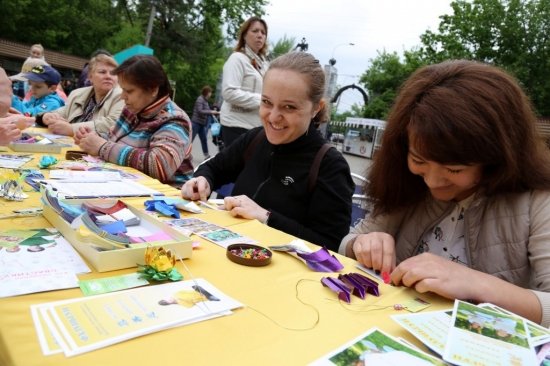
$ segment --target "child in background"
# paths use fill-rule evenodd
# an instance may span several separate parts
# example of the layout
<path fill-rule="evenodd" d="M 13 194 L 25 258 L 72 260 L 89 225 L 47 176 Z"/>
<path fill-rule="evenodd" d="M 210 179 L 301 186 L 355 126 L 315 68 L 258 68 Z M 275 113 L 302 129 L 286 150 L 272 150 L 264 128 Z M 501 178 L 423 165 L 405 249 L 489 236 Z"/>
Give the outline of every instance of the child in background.
<path fill-rule="evenodd" d="M 33 44 L 30 49 L 29 59 L 30 58 L 32 58 L 45 60 L 44 55 L 44 47 L 40 44 Z"/>
<path fill-rule="evenodd" d="M 37 114 L 55 110 L 65 105 L 65 102 L 56 92 L 57 87 L 61 80 L 59 72 L 52 67 L 47 65 L 35 66 L 29 73 L 22 74 L 30 83 L 32 96 L 30 100 L 25 102 L 21 101 L 17 96 L 12 97 L 12 107 L 24 114 L 31 116 L 36 116 Z"/>
<path fill-rule="evenodd" d="M 31 72 L 34 67 L 48 65 L 48 64 L 45 60 L 38 58 L 31 58 L 29 57 L 23 64 L 21 68 L 21 72 L 15 75 L 9 77 L 12 82 L 13 94 L 17 96 L 23 100 L 30 100 L 30 98 L 25 98 L 28 92 L 30 94 L 30 87 L 28 81 L 24 76 L 27 73 Z"/>

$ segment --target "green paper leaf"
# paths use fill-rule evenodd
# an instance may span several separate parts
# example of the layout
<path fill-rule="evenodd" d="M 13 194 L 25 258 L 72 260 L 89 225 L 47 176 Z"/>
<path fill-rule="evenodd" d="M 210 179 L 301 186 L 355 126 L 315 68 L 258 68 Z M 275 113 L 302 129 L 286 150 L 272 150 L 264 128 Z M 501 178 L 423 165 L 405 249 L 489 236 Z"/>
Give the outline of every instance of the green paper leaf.
<path fill-rule="evenodd" d="M 144 278 L 151 281 L 152 280 L 162 282 L 160 281 L 165 281 L 169 280 L 174 281 L 179 281 L 183 279 L 183 276 L 178 272 L 176 268 L 173 268 L 169 271 L 163 271 L 165 272 L 158 271 L 152 267 L 147 265 L 142 265 L 138 264 L 138 273 L 140 273 L 140 278 Z"/>

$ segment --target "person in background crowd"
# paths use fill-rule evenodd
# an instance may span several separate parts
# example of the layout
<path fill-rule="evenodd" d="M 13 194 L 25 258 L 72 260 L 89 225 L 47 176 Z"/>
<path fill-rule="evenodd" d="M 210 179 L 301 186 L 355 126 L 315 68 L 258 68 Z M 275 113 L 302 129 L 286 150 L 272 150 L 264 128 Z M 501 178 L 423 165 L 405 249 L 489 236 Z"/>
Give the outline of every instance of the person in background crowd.
<path fill-rule="evenodd" d="M 238 42 L 233 52 L 224 65 L 222 83 L 222 94 L 224 102 L 221 107 L 220 120 L 222 127 L 222 136 L 225 146 L 229 146 L 237 137 L 255 127 L 261 126 L 261 121 L 258 113 L 260 105 L 263 76 L 269 66 L 266 58 L 267 48 L 267 23 L 259 17 L 251 17 L 241 25 Z"/>
<path fill-rule="evenodd" d="M 381 146 L 371 167 L 366 192 L 375 205 L 372 214 L 356 226 L 341 242 L 339 253 L 355 258 L 366 267 L 391 274 L 391 283 L 413 288 L 420 293 L 433 292 L 448 298 L 492 303 L 548 327 L 550 318 L 550 153 L 536 132 L 536 118 L 529 101 L 516 80 L 496 67 L 471 61 L 446 61 L 418 69 L 404 84 L 389 115 Z"/>
<path fill-rule="evenodd" d="M 90 80 L 88 76 L 89 72 L 89 62 L 87 62 L 84 66 L 78 79 L 76 86 L 76 88 L 80 88 L 92 85 Z M 97 50 L 93 52 L 90 58 L 91 59 L 101 54 L 108 55 L 106 56 L 112 57 L 111 53 L 104 49 L 97 49 Z"/>
<path fill-rule="evenodd" d="M 211 109 L 208 100 L 211 96 L 212 90 L 210 86 L 204 86 L 201 91 L 201 95 L 197 99 L 194 105 L 191 121 L 193 130 L 192 137 L 193 141 L 198 133 L 200 140 L 203 153 L 205 159 L 210 158 L 208 147 L 207 137 L 209 125 L 208 124 L 208 117 L 220 113 Z"/>
<path fill-rule="evenodd" d="M 336 251 L 343 236 L 349 231 L 354 184 L 351 177 L 349 165 L 340 153 L 326 142 L 317 129 L 317 124 L 328 121 L 327 105 L 323 99 L 325 88 L 324 72 L 318 61 L 312 55 L 302 52 L 292 52 L 284 55 L 273 61 L 264 78 L 261 108 L 259 112 L 263 125 L 243 134 L 232 144 L 198 167 L 193 178 L 182 187 L 182 197 L 194 200 L 206 200 L 212 190 L 230 181 L 235 181 L 233 196 L 225 198 L 225 207 L 232 215 L 257 220 L 267 225 L 316 244 L 325 246 Z"/>
<path fill-rule="evenodd" d="M 88 154 L 99 156 L 106 161 L 125 166 L 130 166 L 162 182 L 179 186 L 192 176 L 193 168 L 191 161 L 191 123 L 187 114 L 170 99 L 171 89 L 168 78 L 161 64 L 154 56 L 144 55 L 137 55 L 128 59 L 114 70 L 112 74 L 117 75 L 125 105 L 121 115 L 107 138 L 100 137 L 90 126 L 82 126 L 75 134 L 75 142 Z"/>
<path fill-rule="evenodd" d="M 40 59 L 45 60 L 44 53 L 44 47 L 40 44 L 33 44 L 30 49 L 30 54 L 28 60 L 29 58 Z"/>
<path fill-rule="evenodd" d="M 30 116 L 35 116 L 40 113 L 55 110 L 64 105 L 66 103 L 58 95 L 56 90 L 61 80 L 61 77 L 58 71 L 49 65 L 42 65 L 34 67 L 30 72 L 23 74 L 23 77 L 29 81 L 31 89 L 32 96 L 30 100 L 25 102 L 21 101 L 16 95 L 12 96 L 12 107 L 24 114 Z"/>
<path fill-rule="evenodd" d="M 221 136 L 221 124 L 220 124 L 218 119 L 214 115 L 210 115 L 208 118 L 208 125 L 211 132 L 212 138 L 212 142 L 214 145 L 218 147 L 218 151 L 221 151 L 224 147 L 224 145 Z M 219 112 L 220 109 L 217 104 L 212 105 L 212 110 Z"/>
<path fill-rule="evenodd" d="M 122 91 L 118 86 L 117 76 L 110 73 L 117 67 L 116 61 L 111 57 L 104 54 L 99 54 L 90 60 L 90 78 L 92 86 L 77 89 L 71 93 L 65 106 L 52 112 L 37 115 L 37 124 L 47 126 L 52 133 L 72 136 L 82 126 L 87 126 L 100 135 L 107 136 L 110 130 L 120 115 L 124 106 L 124 102 L 121 98 Z"/>
<path fill-rule="evenodd" d="M 66 79 L 62 81 L 62 87 L 66 94 L 68 95 L 75 89 L 75 85 L 72 80 L 68 79 Z"/>

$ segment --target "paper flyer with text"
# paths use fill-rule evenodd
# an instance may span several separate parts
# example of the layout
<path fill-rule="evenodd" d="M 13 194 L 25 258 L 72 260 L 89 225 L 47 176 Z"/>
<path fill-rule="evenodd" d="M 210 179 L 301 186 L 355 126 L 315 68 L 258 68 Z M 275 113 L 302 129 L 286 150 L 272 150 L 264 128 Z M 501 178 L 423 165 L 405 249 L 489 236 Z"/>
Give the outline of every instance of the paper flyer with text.
<path fill-rule="evenodd" d="M 496 365 L 536 365 L 535 355 L 530 346 L 528 329 L 522 318 L 514 315 L 510 315 L 479 307 L 456 299 L 451 325 L 446 344 L 443 359 L 457 365 L 491 366 Z"/>
<path fill-rule="evenodd" d="M 227 296 L 203 279 L 196 279 L 135 289 L 95 296 L 81 298 L 41 305 L 41 313 L 45 318 L 46 324 L 54 328 L 52 332 L 68 357 L 73 355 L 93 350 L 136 337 L 178 325 L 208 318 L 242 306 L 242 304 Z"/>
<path fill-rule="evenodd" d="M 444 350 L 447 337 L 450 328 L 452 317 L 452 310 L 446 310 L 444 311 L 428 312 L 424 313 L 392 315 L 392 319 L 402 326 L 417 338 L 430 349 L 439 355 L 443 355 Z"/>
<path fill-rule="evenodd" d="M 78 287 L 78 279 L 76 274 L 90 272 L 89 268 L 72 246 L 65 240 L 56 229 L 31 229 L 29 230 L 8 230 L 0 232 L 0 283 L 0 298 L 5 297 L 61 289 Z"/>
<path fill-rule="evenodd" d="M 401 366 L 405 365 L 410 366 L 441 366 L 446 365 L 446 363 L 434 357 L 415 348 L 411 347 L 395 338 L 388 335 L 376 328 L 373 328 L 366 333 L 348 343 L 324 357 L 311 363 L 310 366 L 340 366 L 357 365 L 380 366 Z"/>

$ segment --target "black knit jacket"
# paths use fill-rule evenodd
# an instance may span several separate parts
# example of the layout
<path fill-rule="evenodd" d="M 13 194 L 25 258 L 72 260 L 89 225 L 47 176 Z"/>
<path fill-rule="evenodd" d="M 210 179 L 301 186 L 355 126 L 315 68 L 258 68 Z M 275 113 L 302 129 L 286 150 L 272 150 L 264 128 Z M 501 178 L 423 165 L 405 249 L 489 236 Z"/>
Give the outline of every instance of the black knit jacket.
<path fill-rule="evenodd" d="M 341 239 L 348 233 L 351 220 L 352 195 L 354 191 L 354 184 L 351 178 L 349 164 L 336 149 L 329 149 L 322 160 L 314 188 L 309 191 L 307 184 L 311 166 L 316 154 L 326 141 L 312 125 L 305 135 L 288 144 L 271 145 L 265 137 L 253 145 L 253 151 L 247 149 L 262 127 L 253 129 L 239 137 L 235 142 L 198 168 L 193 176 L 204 176 L 209 182 L 210 186 L 216 189 L 225 183 L 236 182 L 231 195 L 246 195 L 251 198 L 263 208 L 271 211 L 268 225 L 292 235 L 337 252 Z"/>

